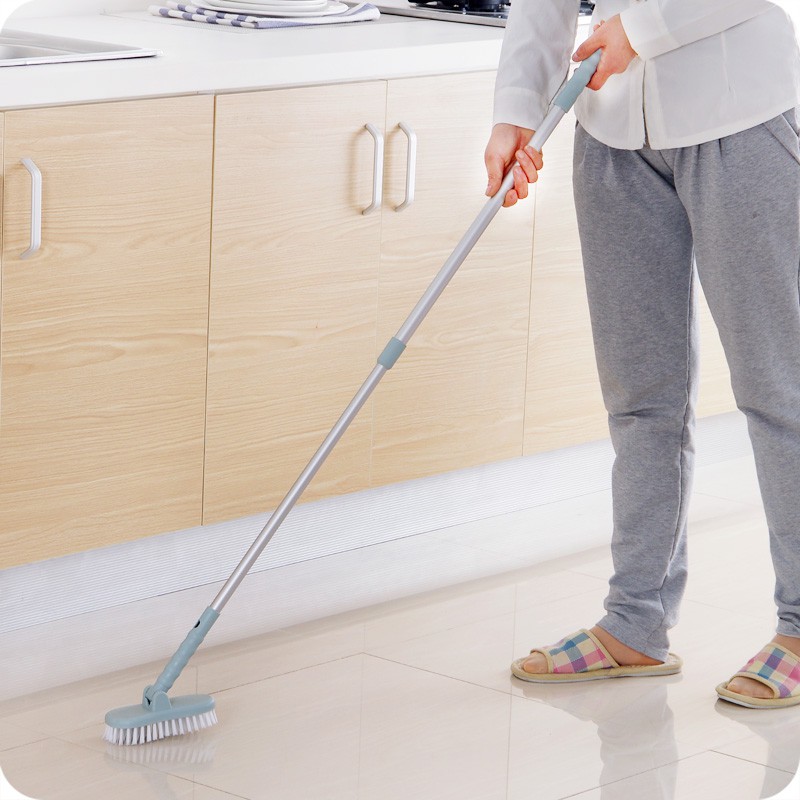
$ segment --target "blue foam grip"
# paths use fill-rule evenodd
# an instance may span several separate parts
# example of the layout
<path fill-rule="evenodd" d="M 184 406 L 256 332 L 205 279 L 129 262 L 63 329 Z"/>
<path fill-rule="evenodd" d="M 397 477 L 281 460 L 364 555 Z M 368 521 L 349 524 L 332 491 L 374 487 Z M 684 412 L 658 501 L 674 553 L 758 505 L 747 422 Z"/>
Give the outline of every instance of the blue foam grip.
<path fill-rule="evenodd" d="M 582 62 L 566 85 L 556 98 L 554 104 L 558 106 L 566 113 L 571 109 L 584 89 L 591 80 L 598 67 L 602 54 L 602 50 L 598 50 L 588 58 Z"/>
<path fill-rule="evenodd" d="M 386 346 L 378 359 L 378 363 L 388 370 L 392 368 L 395 364 L 406 348 L 406 344 L 395 337 L 393 337 Z"/>
<path fill-rule="evenodd" d="M 201 643 L 210 629 L 219 617 L 219 613 L 209 607 L 203 613 L 195 626 L 189 633 L 161 674 L 154 685 L 150 687 L 151 691 L 148 695 L 152 698 L 157 691 L 168 692 L 171 687 Z"/>

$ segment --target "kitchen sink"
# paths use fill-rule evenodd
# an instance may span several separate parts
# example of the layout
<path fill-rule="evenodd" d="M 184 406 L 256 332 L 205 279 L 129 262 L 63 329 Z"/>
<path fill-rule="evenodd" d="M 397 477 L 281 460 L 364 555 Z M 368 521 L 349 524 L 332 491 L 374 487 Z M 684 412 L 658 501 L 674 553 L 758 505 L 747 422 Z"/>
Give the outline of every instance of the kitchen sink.
<path fill-rule="evenodd" d="M 32 33 L 11 31 L 3 31 L 0 35 L 0 67 L 121 59 L 158 56 L 160 51 L 122 45 L 112 44 L 88 40 L 72 39 Z"/>

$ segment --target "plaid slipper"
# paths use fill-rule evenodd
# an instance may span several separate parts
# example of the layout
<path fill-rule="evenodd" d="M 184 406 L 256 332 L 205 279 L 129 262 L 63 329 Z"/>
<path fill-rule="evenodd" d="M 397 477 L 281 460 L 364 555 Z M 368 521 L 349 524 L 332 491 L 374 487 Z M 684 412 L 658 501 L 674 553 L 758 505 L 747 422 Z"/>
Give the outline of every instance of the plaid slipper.
<path fill-rule="evenodd" d="M 773 691 L 773 698 L 765 699 L 752 697 L 731 691 L 727 688 L 729 681 L 716 686 L 717 693 L 721 699 L 749 708 L 773 708 L 790 706 L 800 704 L 800 659 L 780 645 L 770 642 L 738 672 L 732 677 L 746 677 L 763 683 Z"/>
<path fill-rule="evenodd" d="M 649 666 L 620 666 L 601 643 L 589 630 L 582 629 L 577 632 L 564 638 L 554 645 L 532 649 L 529 653 L 541 653 L 545 656 L 549 672 L 538 674 L 529 673 L 523 670 L 522 665 L 528 656 L 517 659 L 511 665 L 511 672 L 520 679 L 536 683 L 569 682 L 579 682 L 617 677 L 654 676 L 672 675 L 680 672 L 683 660 L 670 652 L 666 663 Z"/>

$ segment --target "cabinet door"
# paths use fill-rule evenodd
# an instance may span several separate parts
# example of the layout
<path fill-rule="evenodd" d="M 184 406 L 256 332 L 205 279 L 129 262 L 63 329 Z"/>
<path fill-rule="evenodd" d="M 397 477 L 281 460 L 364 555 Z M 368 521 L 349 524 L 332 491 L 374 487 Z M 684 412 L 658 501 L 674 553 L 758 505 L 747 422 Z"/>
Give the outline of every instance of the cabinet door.
<path fill-rule="evenodd" d="M 735 411 L 737 407 L 731 385 L 730 373 L 717 329 L 698 280 L 697 284 L 698 308 L 698 315 L 700 330 L 700 365 L 697 412 L 698 417 L 707 416 Z"/>
<path fill-rule="evenodd" d="M 413 339 L 406 353 L 385 379 L 381 392 L 376 394 L 372 482 L 382 484 L 521 455 L 529 307 L 533 198 L 500 212 Z M 387 105 L 387 188 L 384 205 L 379 294 L 379 345 L 393 335 L 484 204 L 486 180 L 483 155 L 491 127 L 494 72 L 390 81 Z M 406 170 L 406 139 L 398 123 L 410 124 L 418 136 L 417 188 L 415 204 L 400 212 L 394 209 L 403 202 Z"/>
<path fill-rule="evenodd" d="M 386 84 L 375 82 L 223 96 L 217 99 L 207 438 L 204 519 L 206 523 L 268 510 L 279 502 L 374 365 L 377 267 L 380 239 L 380 214 L 362 215 L 372 198 L 374 147 L 365 123 L 384 128 Z M 371 406 L 364 408 L 307 491 L 305 500 L 368 487 L 371 437 Z"/>
<path fill-rule="evenodd" d="M 186 98 L 13 112 L 5 114 L 4 192 L 5 197 L 2 295 L 0 441 L 0 568 L 199 524 L 201 511 L 213 108 L 210 98 Z M 31 179 L 20 161 L 28 156 L 43 174 L 42 248 L 26 261 L 19 256 L 30 245 Z"/>
<path fill-rule="evenodd" d="M 607 418 L 602 399 L 595 360 L 572 187 L 572 164 L 575 118 L 571 113 L 562 121 L 544 148 L 545 165 L 537 191 L 533 253 L 530 338 L 528 360 L 525 429 L 525 455 L 608 437 Z"/>

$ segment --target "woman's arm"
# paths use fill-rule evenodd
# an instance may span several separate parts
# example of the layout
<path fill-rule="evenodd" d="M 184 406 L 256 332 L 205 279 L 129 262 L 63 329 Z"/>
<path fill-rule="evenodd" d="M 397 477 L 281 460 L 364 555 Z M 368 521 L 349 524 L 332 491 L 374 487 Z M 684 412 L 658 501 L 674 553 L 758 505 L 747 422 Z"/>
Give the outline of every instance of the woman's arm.
<path fill-rule="evenodd" d="M 566 78 L 576 35 L 580 0 L 516 0 L 512 5 L 504 36 L 495 89 L 494 122 L 511 124 L 533 130 L 538 128 L 546 115 L 551 102 Z"/>
<path fill-rule="evenodd" d="M 499 188 L 506 172 L 516 158 L 521 166 L 515 167 L 515 186 L 504 199 L 504 206 L 511 206 L 528 195 L 528 184 L 534 182 L 543 164 L 541 154 L 525 146 L 547 114 L 551 102 L 563 83 L 569 70 L 570 54 L 575 41 L 580 0 L 515 0 L 510 11 L 504 36 L 495 89 L 494 126 L 485 153 L 488 182 L 486 194 L 492 196 Z"/>

